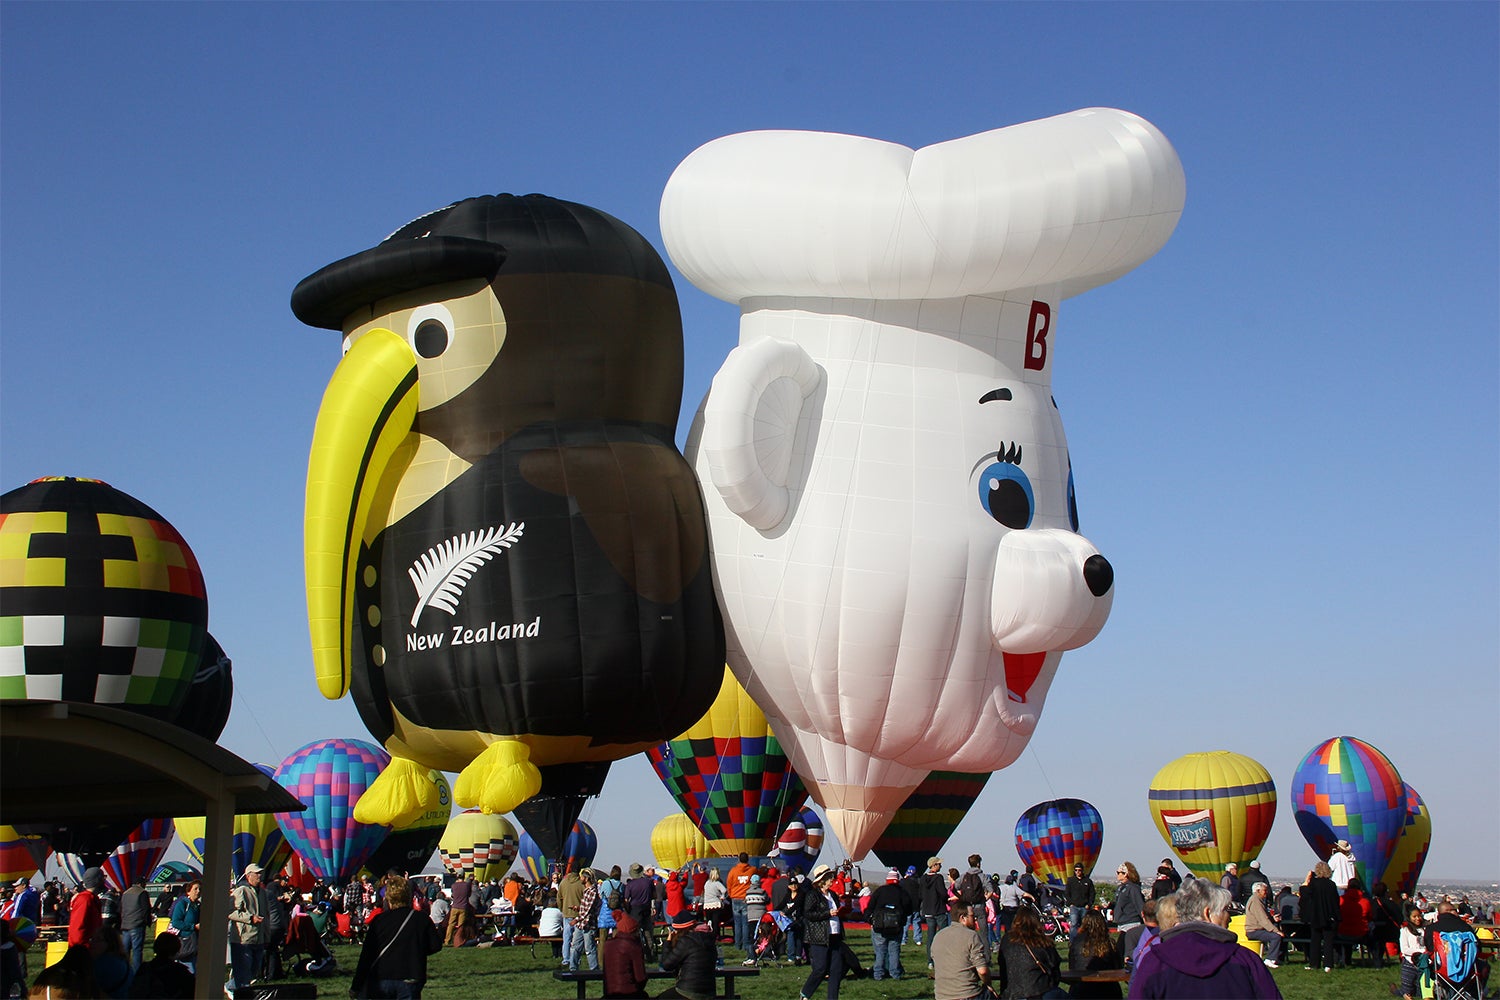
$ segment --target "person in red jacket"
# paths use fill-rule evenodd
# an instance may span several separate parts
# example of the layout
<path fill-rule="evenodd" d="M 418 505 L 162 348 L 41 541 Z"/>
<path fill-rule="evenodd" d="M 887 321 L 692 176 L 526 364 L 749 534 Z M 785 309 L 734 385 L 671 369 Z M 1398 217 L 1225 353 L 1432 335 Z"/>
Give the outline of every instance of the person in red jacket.
<path fill-rule="evenodd" d="M 1366 940 L 1370 931 L 1373 912 L 1373 905 L 1358 877 L 1351 877 L 1340 901 L 1339 912 L 1338 937 L 1340 942 L 1338 947 L 1342 964 L 1352 966 L 1353 950 L 1358 942 Z"/>
<path fill-rule="evenodd" d="M 68 942 L 70 947 L 80 945 L 88 948 L 103 926 L 102 910 L 99 894 L 105 886 L 101 868 L 89 867 L 83 874 L 83 886 L 73 897 L 70 907 Z"/>
<path fill-rule="evenodd" d="M 682 873 L 674 870 L 667 876 L 666 885 L 665 915 L 668 924 L 675 922 L 678 914 L 689 908 L 687 897 L 688 884 Z"/>
<path fill-rule="evenodd" d="M 613 911 L 616 926 L 604 944 L 602 957 L 604 998 L 647 998 L 646 988 L 647 980 L 643 946 L 638 933 L 641 926 L 623 908 Z"/>

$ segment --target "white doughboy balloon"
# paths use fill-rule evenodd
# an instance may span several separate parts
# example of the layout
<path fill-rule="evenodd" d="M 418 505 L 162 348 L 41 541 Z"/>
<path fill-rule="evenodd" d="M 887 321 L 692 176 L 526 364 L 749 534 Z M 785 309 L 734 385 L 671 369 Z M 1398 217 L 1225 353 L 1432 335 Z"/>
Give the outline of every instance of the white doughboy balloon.
<path fill-rule="evenodd" d="M 1181 214 L 1186 188 L 1176 152 L 1153 125 L 1125 111 L 1090 109 L 913 150 L 877 140 L 828 133 L 758 132 L 723 137 L 695 150 L 675 171 L 662 196 L 661 225 L 671 259 L 696 286 L 741 306 L 740 340 L 713 381 L 686 448 L 703 485 L 731 668 L 769 718 L 851 857 L 863 856 L 907 796 L 930 770 L 993 771 L 1013 762 L 1029 740 L 1062 652 L 1089 642 L 1103 628 L 1113 596 L 1113 569 L 1077 528 L 1069 455 L 1050 385 L 1060 301 L 1134 269 L 1164 244 Z"/>

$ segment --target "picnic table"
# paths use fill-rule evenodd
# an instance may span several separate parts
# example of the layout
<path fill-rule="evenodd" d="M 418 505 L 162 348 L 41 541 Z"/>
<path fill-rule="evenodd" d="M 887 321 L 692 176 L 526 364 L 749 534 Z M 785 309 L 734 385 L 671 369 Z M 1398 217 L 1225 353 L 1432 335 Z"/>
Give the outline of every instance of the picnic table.
<path fill-rule="evenodd" d="M 1062 981 L 1068 983 L 1084 982 L 1089 983 L 1104 983 L 1109 982 L 1124 983 L 1129 981 L 1131 972 L 1125 969 L 1102 969 L 1100 970 L 1061 970 L 1060 977 Z"/>
<path fill-rule="evenodd" d="M 581 970 L 576 971 L 560 970 L 554 972 L 553 977 L 562 982 L 576 983 L 578 1000 L 587 1000 L 589 983 L 599 983 L 601 995 L 604 976 L 602 968 L 598 970 Z M 715 997 L 731 1000 L 738 997 L 735 981 L 738 978 L 759 976 L 759 968 L 739 966 L 720 966 L 715 969 L 715 976 L 723 978 L 723 988 Z M 646 973 L 648 980 L 676 980 L 676 973 L 660 969 L 648 969 Z"/>

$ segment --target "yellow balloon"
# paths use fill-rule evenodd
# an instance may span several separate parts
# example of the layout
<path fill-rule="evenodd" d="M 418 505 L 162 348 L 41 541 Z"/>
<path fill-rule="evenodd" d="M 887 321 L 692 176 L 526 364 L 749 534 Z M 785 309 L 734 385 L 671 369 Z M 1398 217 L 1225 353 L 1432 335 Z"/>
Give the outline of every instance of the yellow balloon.
<path fill-rule="evenodd" d="M 679 812 L 667 816 L 657 823 L 651 834 L 652 851 L 659 867 L 675 870 L 714 854 L 706 837 L 697 829 L 686 815 Z"/>
<path fill-rule="evenodd" d="M 1217 880 L 1230 862 L 1243 868 L 1260 854 L 1274 821 L 1277 797 L 1269 771 L 1250 757 L 1227 751 L 1186 754 L 1162 768 L 1151 782 L 1148 797 L 1150 812 L 1160 835 L 1193 873 Z"/>
<path fill-rule="evenodd" d="M 519 850 L 519 838 L 513 825 L 501 815 L 468 809 L 451 817 L 438 846 L 444 867 L 453 874 L 471 876 L 478 881 L 501 878 L 508 871 Z"/>

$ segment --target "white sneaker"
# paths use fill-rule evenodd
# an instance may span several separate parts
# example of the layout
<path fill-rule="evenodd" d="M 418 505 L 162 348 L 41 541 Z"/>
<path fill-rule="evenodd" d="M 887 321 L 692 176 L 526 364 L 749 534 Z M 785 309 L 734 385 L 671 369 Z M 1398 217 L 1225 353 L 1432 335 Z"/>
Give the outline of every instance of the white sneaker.
<path fill-rule="evenodd" d="M 1263 960 L 1263 962 L 1268 968 L 1274 969 L 1279 968 L 1279 963 L 1268 959 Z"/>

